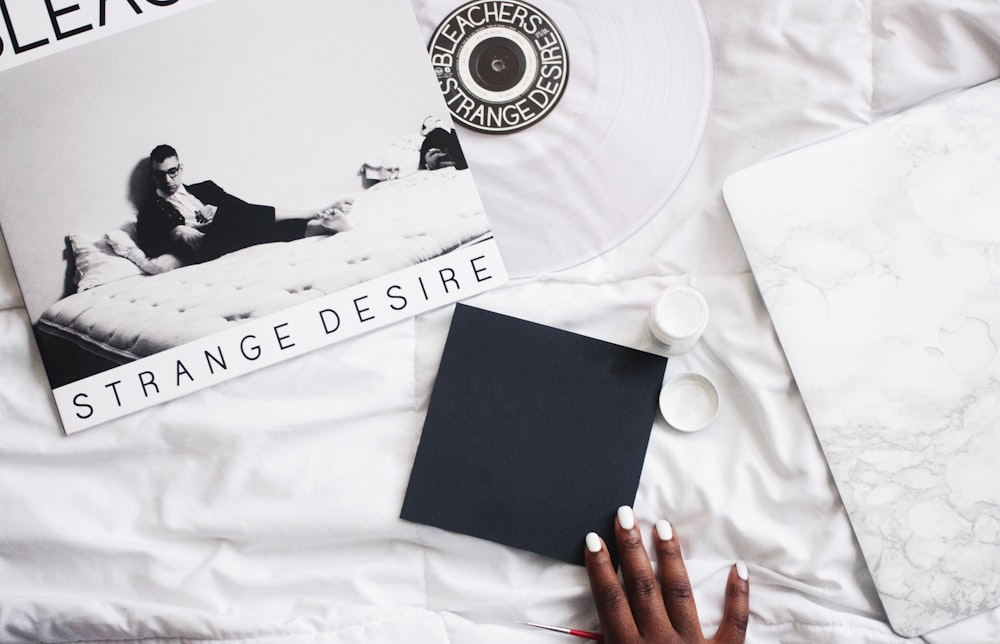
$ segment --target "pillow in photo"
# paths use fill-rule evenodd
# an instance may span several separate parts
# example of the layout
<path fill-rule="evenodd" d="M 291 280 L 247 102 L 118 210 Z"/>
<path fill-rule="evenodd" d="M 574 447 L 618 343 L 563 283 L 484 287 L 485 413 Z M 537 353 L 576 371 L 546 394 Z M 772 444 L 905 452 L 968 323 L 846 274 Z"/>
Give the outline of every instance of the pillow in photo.
<path fill-rule="evenodd" d="M 387 146 L 363 161 L 359 174 L 363 179 L 371 181 L 381 181 L 392 180 L 415 173 L 418 169 L 419 152 L 424 136 L 418 133 L 412 133 Z"/>
<path fill-rule="evenodd" d="M 67 239 L 74 257 L 75 267 L 75 280 L 78 291 L 84 291 L 114 281 L 137 275 L 144 275 L 143 271 L 131 261 L 115 254 L 106 240 L 82 235 L 69 235 Z"/>
<path fill-rule="evenodd" d="M 143 250 L 139 248 L 131 235 L 125 229 L 115 229 L 106 233 L 104 239 L 115 254 L 130 261 L 146 274 L 159 274 L 179 267 L 183 264 L 180 259 L 171 254 L 166 254 L 150 259 Z"/>

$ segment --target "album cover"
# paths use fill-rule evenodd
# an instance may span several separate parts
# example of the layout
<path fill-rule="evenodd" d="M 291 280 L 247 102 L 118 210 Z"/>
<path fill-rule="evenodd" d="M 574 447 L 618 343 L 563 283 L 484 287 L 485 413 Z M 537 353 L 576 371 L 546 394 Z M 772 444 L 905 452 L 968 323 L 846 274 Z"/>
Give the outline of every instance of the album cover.
<path fill-rule="evenodd" d="M 54 10 L 49 3 L 7 1 L 0 52 L 0 223 L 65 431 L 71 433 L 499 286 L 508 277 L 408 0 L 371 0 L 360 4 L 317 0 L 177 0 L 159 3 L 93 3 Z"/>

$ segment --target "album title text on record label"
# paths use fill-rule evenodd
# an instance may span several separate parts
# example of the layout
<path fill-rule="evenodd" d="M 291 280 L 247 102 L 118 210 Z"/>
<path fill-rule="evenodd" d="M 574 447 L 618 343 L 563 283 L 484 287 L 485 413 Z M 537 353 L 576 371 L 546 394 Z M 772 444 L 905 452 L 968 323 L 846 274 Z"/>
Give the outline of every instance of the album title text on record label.
<path fill-rule="evenodd" d="M 520 1 L 475 0 L 459 8 L 441 22 L 431 39 L 429 53 L 449 110 L 456 120 L 473 130 L 488 133 L 508 133 L 529 127 L 543 118 L 555 107 L 564 92 L 569 74 L 569 61 L 563 37 L 551 19 L 535 7 Z"/>

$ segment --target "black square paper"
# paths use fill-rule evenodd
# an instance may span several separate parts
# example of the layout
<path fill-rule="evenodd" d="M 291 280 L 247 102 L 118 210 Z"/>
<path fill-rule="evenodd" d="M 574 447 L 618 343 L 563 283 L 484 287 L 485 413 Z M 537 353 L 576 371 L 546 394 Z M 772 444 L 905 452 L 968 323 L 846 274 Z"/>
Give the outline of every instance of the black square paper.
<path fill-rule="evenodd" d="M 613 530 L 616 508 L 634 501 L 666 366 L 666 358 L 554 328 L 459 304 L 455 310 L 402 509 L 401 518 L 523 549 L 582 565 L 585 533 L 595 530 L 615 553 Z"/>

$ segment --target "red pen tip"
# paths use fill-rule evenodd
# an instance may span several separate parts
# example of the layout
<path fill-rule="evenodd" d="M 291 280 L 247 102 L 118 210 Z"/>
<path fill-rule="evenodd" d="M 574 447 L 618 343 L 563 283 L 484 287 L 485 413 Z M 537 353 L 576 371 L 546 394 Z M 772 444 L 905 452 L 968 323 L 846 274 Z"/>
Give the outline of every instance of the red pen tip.
<path fill-rule="evenodd" d="M 559 626 L 547 625 L 522 621 L 517 623 L 574 636 L 595 641 L 600 641 L 604 638 L 601 633 L 592 632 L 583 630 Z"/>

